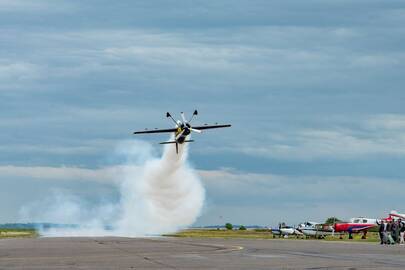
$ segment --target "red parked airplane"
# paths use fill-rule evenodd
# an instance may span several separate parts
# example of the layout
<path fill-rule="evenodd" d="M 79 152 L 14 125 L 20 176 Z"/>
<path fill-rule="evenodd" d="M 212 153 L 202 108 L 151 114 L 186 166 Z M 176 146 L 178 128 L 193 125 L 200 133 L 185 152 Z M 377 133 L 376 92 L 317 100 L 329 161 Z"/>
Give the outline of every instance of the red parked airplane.
<path fill-rule="evenodd" d="M 400 213 L 396 212 L 398 211 L 392 210 L 389 215 L 389 217 L 395 220 L 400 219 L 404 221 L 405 219 L 405 214 Z"/>
<path fill-rule="evenodd" d="M 377 223 L 377 219 L 366 218 L 362 217 L 357 217 L 359 218 L 353 218 L 348 222 L 343 222 L 334 224 L 334 231 L 337 232 L 345 232 L 349 233 L 349 239 L 352 239 L 352 233 L 357 233 L 362 232 L 364 233 L 362 237 L 364 240 L 366 237 L 367 231 L 372 228 L 378 225 Z"/>

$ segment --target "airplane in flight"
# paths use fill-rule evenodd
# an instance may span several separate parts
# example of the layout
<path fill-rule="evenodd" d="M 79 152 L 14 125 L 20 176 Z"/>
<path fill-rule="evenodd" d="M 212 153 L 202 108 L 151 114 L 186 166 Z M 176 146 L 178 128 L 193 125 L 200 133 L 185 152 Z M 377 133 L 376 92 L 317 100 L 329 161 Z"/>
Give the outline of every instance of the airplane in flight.
<path fill-rule="evenodd" d="M 216 123 L 215 125 L 209 125 L 205 124 L 201 126 L 191 126 L 190 122 L 192 121 L 194 117 L 198 115 L 198 111 L 195 110 L 190 120 L 186 120 L 185 114 L 182 111 L 181 114 L 182 121 L 177 119 L 177 121 L 173 118 L 169 112 L 166 113 L 166 117 L 171 119 L 175 124 L 175 128 L 164 129 L 160 129 L 154 128 L 156 129 L 150 130 L 146 129 L 142 131 L 137 131 L 132 134 L 140 134 L 163 133 L 174 133 L 174 140 L 172 141 L 161 142 L 160 144 L 176 144 L 176 153 L 178 153 L 178 145 L 185 143 L 193 142 L 195 140 L 189 140 L 187 137 L 192 133 L 190 132 L 202 133 L 202 130 L 231 127 L 231 125 L 229 124 L 220 125 Z"/>

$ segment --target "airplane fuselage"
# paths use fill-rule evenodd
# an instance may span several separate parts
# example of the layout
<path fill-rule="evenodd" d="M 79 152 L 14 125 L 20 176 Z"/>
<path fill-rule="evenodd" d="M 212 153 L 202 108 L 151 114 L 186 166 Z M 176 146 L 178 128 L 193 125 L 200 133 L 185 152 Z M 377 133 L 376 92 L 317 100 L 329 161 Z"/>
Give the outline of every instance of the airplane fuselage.
<path fill-rule="evenodd" d="M 374 227 L 377 226 L 377 220 L 375 219 L 364 218 L 360 217 L 361 218 L 353 218 L 348 222 L 338 223 L 334 224 L 335 233 L 336 232 L 345 232 L 354 233 L 358 232 L 365 231 Z"/>
<path fill-rule="evenodd" d="M 191 132 L 190 127 L 190 126 L 187 122 L 186 124 L 182 123 L 182 124 L 178 126 L 176 131 L 175 132 L 175 140 L 178 144 L 182 144 L 186 141 L 188 134 L 189 136 Z"/>

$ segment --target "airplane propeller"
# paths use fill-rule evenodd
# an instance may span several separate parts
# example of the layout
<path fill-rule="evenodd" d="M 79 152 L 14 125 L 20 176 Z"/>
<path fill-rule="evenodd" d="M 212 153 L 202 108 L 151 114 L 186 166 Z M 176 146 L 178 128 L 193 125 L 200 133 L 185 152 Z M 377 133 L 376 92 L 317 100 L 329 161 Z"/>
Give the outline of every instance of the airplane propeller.
<path fill-rule="evenodd" d="M 197 129 L 192 128 L 190 124 L 189 123 L 193 118 L 193 117 L 199 113 L 197 112 L 199 111 L 195 110 L 190 120 L 188 121 L 187 122 L 186 117 L 184 113 L 185 112 L 181 112 L 181 117 L 183 121 L 183 122 L 189 129 L 190 130 L 197 133 L 202 133 L 202 131 Z"/>
<path fill-rule="evenodd" d="M 172 118 L 171 119 L 176 125 L 177 127 L 178 124 L 175 120 L 168 111 L 166 114 L 167 119 L 168 118 Z"/>
<path fill-rule="evenodd" d="M 187 120 L 186 120 L 184 112 L 181 112 L 181 117 L 184 123 L 187 123 Z"/>
<path fill-rule="evenodd" d="M 198 111 L 196 110 L 194 111 L 192 116 L 188 122 L 191 122 L 193 120 L 194 116 L 198 115 Z"/>
<path fill-rule="evenodd" d="M 198 133 L 202 133 L 202 131 L 197 129 L 191 128 L 189 129 L 192 131 Z"/>

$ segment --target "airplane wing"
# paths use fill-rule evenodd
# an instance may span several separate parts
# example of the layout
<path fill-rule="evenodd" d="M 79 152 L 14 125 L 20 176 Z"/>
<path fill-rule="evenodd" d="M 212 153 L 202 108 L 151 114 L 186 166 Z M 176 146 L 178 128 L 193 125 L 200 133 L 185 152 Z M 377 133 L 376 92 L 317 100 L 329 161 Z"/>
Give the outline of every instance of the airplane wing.
<path fill-rule="evenodd" d="M 212 125 L 196 126 L 191 127 L 198 130 L 212 129 L 219 128 L 231 127 L 231 125 L 227 124 L 225 125 Z"/>
<path fill-rule="evenodd" d="M 362 227 L 352 228 L 351 231 L 355 233 L 361 232 L 367 230 L 368 230 L 378 225 L 374 225 L 370 224 L 372 225 L 367 225 Z"/>
<path fill-rule="evenodd" d="M 137 131 L 132 134 L 142 134 L 159 133 L 168 133 L 177 131 L 176 127 L 171 129 L 157 129 L 151 130 Z"/>

